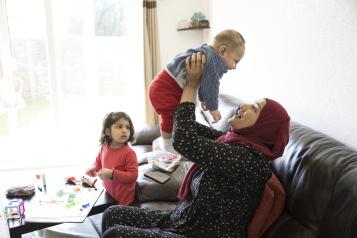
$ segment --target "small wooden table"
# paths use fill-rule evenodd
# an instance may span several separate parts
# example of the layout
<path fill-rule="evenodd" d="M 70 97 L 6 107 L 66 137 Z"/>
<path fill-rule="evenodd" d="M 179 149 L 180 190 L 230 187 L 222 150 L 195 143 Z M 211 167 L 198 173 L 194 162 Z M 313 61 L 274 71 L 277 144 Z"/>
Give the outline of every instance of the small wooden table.
<path fill-rule="evenodd" d="M 10 233 L 11 238 L 20 238 L 22 234 L 46 228 L 52 226 L 57 225 L 62 223 L 26 223 L 24 219 L 20 220 L 8 220 L 9 233 Z M 92 208 L 88 216 L 89 216 L 101 213 L 107 208 L 112 205 L 115 205 L 116 203 L 114 199 L 104 191 L 103 192 L 95 204 Z M 25 208 L 26 206 L 27 200 L 25 203 Z M 2 236 L 0 237 L 3 237 L 3 233 Z"/>
<path fill-rule="evenodd" d="M 1 218 L 1 237 L 9 238 L 6 235 L 7 229 L 11 238 L 20 238 L 24 234 L 56 225 L 60 224 L 62 223 L 48 223 L 26 222 L 25 219 L 15 220 L 8 220 L 6 225 L 6 218 Z M 101 194 L 96 202 L 89 212 L 88 216 L 95 215 L 103 212 L 107 208 L 112 205 L 116 204 L 115 200 L 108 194 L 104 190 Z M 46 176 L 46 181 L 48 177 L 47 186 L 52 186 L 51 184 L 54 178 L 64 184 L 64 176 L 58 176 L 58 174 L 52 174 L 50 176 Z M 24 199 L 25 203 L 25 218 L 26 216 L 26 207 L 32 206 L 35 200 L 36 202 L 36 194 L 40 195 L 37 190 L 32 197 L 28 199 Z M 8 204 L 11 199 L 7 199 L 4 192 L 2 192 L 2 197 L 1 197 L 3 204 L 4 208 L 6 204 Z M 97 188 L 102 188 L 100 179 L 96 184 Z M 3 227 L 6 227 L 7 224 L 8 228 L 5 229 L 5 234 L 3 234 Z"/>

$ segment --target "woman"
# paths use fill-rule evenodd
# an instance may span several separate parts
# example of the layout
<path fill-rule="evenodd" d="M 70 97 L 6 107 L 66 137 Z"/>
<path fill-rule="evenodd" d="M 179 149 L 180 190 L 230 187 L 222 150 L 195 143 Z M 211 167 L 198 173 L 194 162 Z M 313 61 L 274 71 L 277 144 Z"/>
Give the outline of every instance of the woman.
<path fill-rule="evenodd" d="M 176 151 L 194 163 L 184 179 L 179 195 L 181 201 L 173 211 L 153 211 L 132 207 L 118 206 L 110 207 L 103 215 L 102 225 L 103 237 L 210 237 L 247 237 L 247 228 L 258 205 L 264 186 L 272 174 L 270 161 L 281 155 L 288 141 L 289 116 L 281 105 L 271 99 L 263 99 L 249 105 L 241 105 L 234 116 L 229 119 L 230 129 L 227 133 L 220 132 L 195 122 L 195 106 L 197 91 L 205 59 L 204 55 L 193 54 L 190 61 L 186 59 L 187 76 L 188 80 L 181 97 L 181 103 L 175 113 L 174 122 L 173 144 Z"/>

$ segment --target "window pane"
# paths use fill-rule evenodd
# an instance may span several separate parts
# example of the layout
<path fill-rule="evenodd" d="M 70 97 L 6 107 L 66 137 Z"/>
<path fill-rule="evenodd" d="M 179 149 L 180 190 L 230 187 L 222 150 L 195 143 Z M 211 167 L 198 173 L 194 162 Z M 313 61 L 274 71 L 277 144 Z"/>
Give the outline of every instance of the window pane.
<path fill-rule="evenodd" d="M 0 147 L 5 148 L 5 155 L 2 159 L 2 169 L 13 167 L 36 167 L 91 163 L 94 159 L 98 150 L 98 141 L 102 119 L 109 111 L 126 111 L 131 117 L 135 125 L 144 124 L 144 98 L 143 67 L 141 25 L 141 8 L 140 1 L 126 0 L 75 0 L 54 0 L 50 1 L 36 0 L 12 0 L 7 2 L 8 25 L 12 56 L 12 71 L 4 77 L 12 86 L 11 93 L 18 96 L 18 105 L 0 110 Z M 16 164 L 11 161 L 22 161 Z"/>
<path fill-rule="evenodd" d="M 127 34 L 128 23 L 128 19 L 129 15 L 126 15 L 130 12 L 124 10 L 129 6 L 126 7 L 127 1 L 109 0 L 94 0 L 95 8 L 95 34 L 98 36 L 123 36 Z"/>

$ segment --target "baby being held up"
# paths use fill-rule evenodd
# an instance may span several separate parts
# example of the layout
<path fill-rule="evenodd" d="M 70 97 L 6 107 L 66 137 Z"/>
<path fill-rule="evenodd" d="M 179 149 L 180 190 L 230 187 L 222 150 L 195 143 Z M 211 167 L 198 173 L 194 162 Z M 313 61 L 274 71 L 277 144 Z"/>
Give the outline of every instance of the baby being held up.
<path fill-rule="evenodd" d="M 220 78 L 229 70 L 235 69 L 238 63 L 244 55 L 245 49 L 245 40 L 239 32 L 231 29 L 227 29 L 217 34 L 210 45 L 206 44 L 194 49 L 190 49 L 174 57 L 166 66 L 155 78 L 151 83 L 149 89 L 149 97 L 152 105 L 160 119 L 160 129 L 163 142 L 163 148 L 168 151 L 175 153 L 172 143 L 173 114 L 180 102 L 183 87 L 186 83 L 186 78 L 185 59 L 195 53 L 200 52 L 205 55 L 206 60 L 198 93 L 199 98 L 203 110 L 209 110 L 214 122 L 218 122 L 222 117 L 218 109 L 218 101 Z"/>

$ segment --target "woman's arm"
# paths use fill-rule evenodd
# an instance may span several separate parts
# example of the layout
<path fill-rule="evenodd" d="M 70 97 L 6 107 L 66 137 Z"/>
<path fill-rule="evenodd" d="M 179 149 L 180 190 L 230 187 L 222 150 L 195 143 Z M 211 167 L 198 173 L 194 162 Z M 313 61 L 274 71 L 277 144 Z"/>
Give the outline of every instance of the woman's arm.
<path fill-rule="evenodd" d="M 225 134 L 224 132 L 220 131 L 208 126 L 202 124 L 196 121 L 195 122 L 195 127 L 197 131 L 197 134 L 206 138 L 210 139 L 215 140 L 219 137 Z"/>
<path fill-rule="evenodd" d="M 240 178 L 245 177 L 256 178 L 265 172 L 270 171 L 269 161 L 257 150 L 251 147 L 245 146 L 238 144 L 225 144 L 198 135 L 194 122 L 195 118 L 194 112 L 195 104 L 188 102 L 182 102 L 175 112 L 173 140 L 173 145 L 176 151 L 189 160 L 199 164 L 203 167 L 210 169 L 225 176 L 231 176 L 235 178 Z"/>
<path fill-rule="evenodd" d="M 196 99 L 198 90 L 202 77 L 202 75 L 206 61 L 205 55 L 200 52 L 192 54 L 191 60 L 190 57 L 186 58 L 185 63 L 186 63 L 187 81 L 186 85 L 183 90 L 181 98 L 181 102 L 187 102 L 196 103 Z M 224 133 L 209 127 L 203 125 L 195 121 L 195 126 L 199 135 L 210 139 L 216 139 L 220 136 L 224 134 Z"/>
<path fill-rule="evenodd" d="M 198 163 L 203 167 L 210 168 L 217 172 L 227 175 L 238 174 L 242 176 L 251 176 L 258 175 L 260 170 L 270 169 L 268 160 L 263 157 L 256 149 L 240 145 L 223 144 L 216 141 L 199 135 L 197 131 L 195 119 L 195 106 L 197 90 L 204 61 L 198 54 L 195 58 L 193 54 L 191 65 L 186 62 L 187 74 L 187 83 L 183 90 L 180 105 L 175 112 L 173 140 L 174 149 L 191 161 Z"/>

